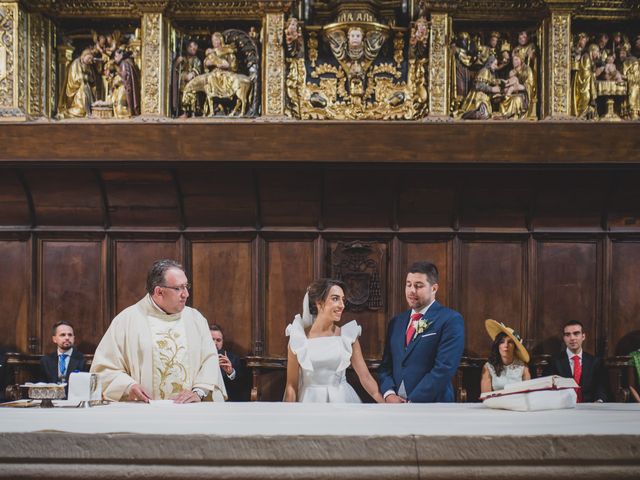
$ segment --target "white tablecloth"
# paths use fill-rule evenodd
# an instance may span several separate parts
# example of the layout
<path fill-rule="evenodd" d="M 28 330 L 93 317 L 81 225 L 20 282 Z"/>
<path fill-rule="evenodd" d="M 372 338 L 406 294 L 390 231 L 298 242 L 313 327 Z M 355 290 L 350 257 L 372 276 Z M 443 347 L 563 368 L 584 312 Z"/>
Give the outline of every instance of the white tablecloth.
<path fill-rule="evenodd" d="M 575 409 L 535 412 L 516 412 L 487 409 L 481 404 L 419 404 L 389 405 L 250 403 L 210 403 L 179 405 L 168 402 L 155 402 L 151 404 L 118 403 L 86 409 L 62 408 L 45 409 L 37 408 L 0 408 L 0 432 L 22 432 L 59 431 L 81 433 L 122 433 L 242 436 L 305 435 L 337 436 L 410 435 L 443 436 L 522 435 L 638 435 L 640 431 L 640 404 L 581 404 Z"/>

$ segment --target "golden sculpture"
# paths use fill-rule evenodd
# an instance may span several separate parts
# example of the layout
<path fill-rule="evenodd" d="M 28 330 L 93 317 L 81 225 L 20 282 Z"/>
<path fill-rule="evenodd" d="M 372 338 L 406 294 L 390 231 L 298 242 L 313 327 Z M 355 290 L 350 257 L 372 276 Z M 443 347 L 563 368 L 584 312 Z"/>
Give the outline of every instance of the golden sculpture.
<path fill-rule="evenodd" d="M 627 97 L 622 106 L 623 115 L 630 120 L 638 120 L 640 117 L 640 58 L 630 55 L 631 46 L 627 44 L 620 49 L 620 60 L 622 63 L 622 75 L 627 83 Z"/>
<path fill-rule="evenodd" d="M 535 81 L 534 75 L 531 67 L 523 63 L 520 57 L 516 55 L 512 58 L 513 70 L 509 73 L 509 77 L 505 82 L 503 86 L 504 92 L 504 98 L 500 101 L 499 108 L 500 116 L 505 119 L 515 118 L 518 119 L 524 118 L 529 112 L 529 105 L 534 97 Z"/>
<path fill-rule="evenodd" d="M 252 86 L 252 80 L 246 75 L 237 72 L 236 46 L 226 44 L 223 35 L 219 32 L 214 32 L 211 37 L 212 47 L 206 50 L 203 64 L 206 72 L 193 78 L 185 85 L 182 100 L 182 106 L 186 116 L 193 115 L 197 108 L 197 93 L 204 92 L 206 99 L 203 113 L 207 116 L 213 116 L 217 113 L 215 99 L 235 99 L 235 104 L 229 115 L 244 115 L 251 100 Z"/>
<path fill-rule="evenodd" d="M 512 50 L 512 59 L 517 56 L 522 60 L 522 64 L 530 68 L 532 73 L 532 83 L 529 101 L 526 113 L 526 118 L 533 120 L 537 119 L 538 87 L 538 69 L 537 50 L 535 44 L 529 40 L 529 36 L 527 31 L 523 30 L 518 33 L 518 45 Z"/>
<path fill-rule="evenodd" d="M 604 66 L 596 67 L 596 61 L 601 58 L 601 53 L 597 44 L 591 44 L 586 52 L 582 56 L 575 76 L 573 81 L 572 110 L 572 115 L 581 118 L 589 119 L 598 117 L 596 106 L 597 91 L 596 78 L 604 71 Z"/>
<path fill-rule="evenodd" d="M 501 92 L 500 81 L 496 78 L 495 74 L 498 64 L 497 59 L 491 55 L 475 79 L 473 87 L 464 100 L 459 111 L 456 116 L 463 119 L 486 120 L 491 118 L 493 113 L 492 99 L 494 95 Z"/>
<path fill-rule="evenodd" d="M 181 100 L 183 97 L 186 84 L 197 76 L 203 73 L 203 68 L 202 61 L 198 56 L 199 45 L 197 41 L 192 40 L 187 43 L 185 54 L 180 53 L 175 59 L 172 70 L 171 97 L 171 107 L 173 116 L 178 116 L 184 113 L 182 110 L 182 104 Z M 201 106 L 197 105 L 195 110 L 200 110 Z"/>
<path fill-rule="evenodd" d="M 91 116 L 91 106 L 96 99 L 96 84 L 97 80 L 93 64 L 94 58 L 92 49 L 86 49 L 81 52 L 79 57 L 72 61 L 70 66 L 67 71 L 67 75 L 61 87 L 61 92 L 58 107 L 58 116 L 60 119 L 71 118 L 80 118 Z"/>
<path fill-rule="evenodd" d="M 304 41 L 301 27 L 298 21 L 295 17 L 290 17 L 285 28 L 285 47 L 287 72 L 286 79 L 286 95 L 285 114 L 290 117 L 297 118 L 301 117 L 300 107 L 303 100 L 304 88 L 306 81 L 306 74 L 304 54 Z"/>

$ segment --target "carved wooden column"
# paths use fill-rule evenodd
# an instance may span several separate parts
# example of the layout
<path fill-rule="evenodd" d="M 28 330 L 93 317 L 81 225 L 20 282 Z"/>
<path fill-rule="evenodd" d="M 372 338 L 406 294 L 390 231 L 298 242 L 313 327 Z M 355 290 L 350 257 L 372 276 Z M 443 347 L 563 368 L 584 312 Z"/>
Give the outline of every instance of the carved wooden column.
<path fill-rule="evenodd" d="M 169 0 L 134 0 L 135 5 L 142 13 L 141 25 L 142 45 L 141 77 L 142 87 L 141 95 L 142 99 L 141 115 L 149 117 L 162 117 L 167 115 L 168 103 L 167 70 L 168 60 L 167 56 L 168 26 L 164 13 Z"/>
<path fill-rule="evenodd" d="M 0 1 L 0 120 L 25 120 L 27 112 L 26 104 L 27 92 L 26 72 L 27 68 L 27 15 L 18 0 Z"/>
<path fill-rule="evenodd" d="M 32 117 L 51 117 L 57 97 L 55 86 L 56 56 L 53 47 L 55 40 L 55 27 L 52 21 L 39 13 L 29 13 L 27 25 L 28 33 L 28 47 L 27 64 L 28 82 L 27 91 L 28 95 L 27 106 L 27 113 Z"/>
<path fill-rule="evenodd" d="M 544 50 L 547 75 L 546 89 L 548 93 L 545 111 L 546 118 L 555 119 L 568 119 L 571 115 L 571 15 L 575 8 L 581 4 L 583 0 L 545 0 L 551 15 L 545 20 L 546 44 Z"/>
<path fill-rule="evenodd" d="M 264 74 L 263 116 L 272 117 L 284 117 L 285 103 L 285 66 L 283 42 L 284 22 L 284 13 L 282 9 L 273 10 L 270 8 L 265 8 L 264 23 L 263 29 L 265 33 L 263 42 Z"/>
<path fill-rule="evenodd" d="M 451 20 L 448 12 L 431 12 L 431 25 L 429 45 L 429 70 L 428 74 L 429 94 L 429 117 L 434 118 L 448 118 L 450 113 L 449 110 L 449 70 L 450 66 L 449 49 L 448 45 L 451 27 Z"/>

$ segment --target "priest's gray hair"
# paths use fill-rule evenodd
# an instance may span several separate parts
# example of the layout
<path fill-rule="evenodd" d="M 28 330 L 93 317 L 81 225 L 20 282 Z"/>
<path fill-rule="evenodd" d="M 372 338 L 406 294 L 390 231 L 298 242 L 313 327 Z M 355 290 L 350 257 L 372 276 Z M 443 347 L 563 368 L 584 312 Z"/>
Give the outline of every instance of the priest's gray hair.
<path fill-rule="evenodd" d="M 177 269 L 185 272 L 184 267 L 179 263 L 173 260 L 167 259 L 163 259 L 155 262 L 150 269 L 147 276 L 146 287 L 148 293 L 152 295 L 156 286 L 160 286 L 164 285 L 166 272 L 171 269 Z"/>

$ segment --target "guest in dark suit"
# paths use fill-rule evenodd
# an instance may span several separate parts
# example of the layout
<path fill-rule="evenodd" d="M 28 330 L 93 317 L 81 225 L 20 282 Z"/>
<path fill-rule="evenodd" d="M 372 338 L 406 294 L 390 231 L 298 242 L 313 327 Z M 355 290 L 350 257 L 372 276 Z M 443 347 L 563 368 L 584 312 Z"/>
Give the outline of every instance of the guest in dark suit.
<path fill-rule="evenodd" d="M 566 349 L 552 359 L 545 373 L 547 375 L 558 375 L 569 378 L 574 378 L 581 388 L 578 392 L 578 402 L 607 402 L 608 383 L 604 366 L 601 360 L 583 351 L 582 345 L 586 337 L 582 323 L 572 320 L 564 325 L 563 339 Z"/>
<path fill-rule="evenodd" d="M 0 347 L 0 402 L 6 401 L 5 394 L 6 388 L 9 383 L 9 370 L 6 364 L 6 355 L 7 351 L 4 347 Z"/>
<path fill-rule="evenodd" d="M 247 394 L 246 375 L 243 367 L 240 358 L 224 348 L 224 336 L 221 328 L 217 323 L 210 326 L 211 336 L 218 351 L 219 362 L 222 375 L 228 395 L 228 401 L 246 401 Z"/>
<path fill-rule="evenodd" d="M 464 321 L 460 314 L 439 304 L 435 299 L 438 288 L 438 271 L 436 266 L 429 262 L 417 262 L 410 267 L 406 278 L 405 295 L 410 309 L 395 316 L 389 323 L 383 357 L 378 373 L 380 388 L 387 403 L 421 402 L 454 402 L 454 394 L 451 381 L 457 370 L 464 348 Z"/>
<path fill-rule="evenodd" d="M 40 365 L 41 371 L 41 381 L 49 383 L 68 382 L 70 373 L 76 371 L 85 371 L 86 367 L 83 354 L 74 348 L 75 337 L 72 325 L 64 321 L 60 321 L 53 326 L 52 333 L 52 341 L 57 347 L 56 351 L 48 355 L 41 357 Z"/>

